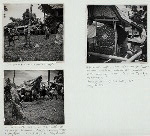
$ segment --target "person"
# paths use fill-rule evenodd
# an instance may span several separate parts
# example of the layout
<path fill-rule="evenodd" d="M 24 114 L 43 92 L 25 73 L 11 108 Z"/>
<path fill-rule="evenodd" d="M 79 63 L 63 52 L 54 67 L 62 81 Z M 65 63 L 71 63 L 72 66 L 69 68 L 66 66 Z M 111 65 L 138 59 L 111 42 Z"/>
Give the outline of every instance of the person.
<path fill-rule="evenodd" d="M 146 39 L 147 35 L 146 37 L 146 31 L 143 27 L 141 34 L 137 35 L 130 39 L 127 40 L 137 43 L 143 44 Z"/>
<path fill-rule="evenodd" d="M 42 89 L 40 91 L 40 97 L 43 96 L 43 99 L 46 95 L 46 91 L 47 91 L 44 83 L 42 86 Z"/>
<path fill-rule="evenodd" d="M 130 43 L 132 47 L 133 46 L 134 47 L 133 50 L 134 48 L 133 53 L 137 53 L 143 50 L 141 48 L 140 46 L 145 45 L 146 37 L 147 39 L 146 31 L 143 27 L 142 31 L 142 33 L 141 31 L 138 35 L 134 35 L 133 38 L 128 38 L 129 45 Z"/>
<path fill-rule="evenodd" d="M 11 92 L 12 100 L 11 98 L 12 106 L 12 117 L 16 117 L 16 119 L 21 119 L 25 118 L 22 106 L 22 103 L 21 103 L 19 95 L 15 87 L 13 87 L 11 88 Z"/>
<path fill-rule="evenodd" d="M 138 13 L 137 6 L 133 5 L 132 8 L 131 12 L 130 13 L 129 18 L 134 21 L 135 17 Z"/>
<path fill-rule="evenodd" d="M 58 31 L 56 35 L 55 42 L 55 44 L 62 45 L 63 43 L 63 24 L 59 24 Z"/>
<path fill-rule="evenodd" d="M 14 46 L 15 44 L 15 32 L 13 28 L 9 28 L 8 31 L 8 36 L 9 46 L 11 46 L 10 42 L 11 43 L 12 41 Z"/>
<path fill-rule="evenodd" d="M 28 31 L 28 27 L 26 28 L 24 28 L 25 41 L 25 45 L 29 44 L 28 43 L 29 36 Z"/>
<path fill-rule="evenodd" d="M 48 27 L 46 25 L 45 27 L 45 32 L 46 40 L 49 39 L 50 33 L 50 31 Z"/>
<path fill-rule="evenodd" d="M 120 47 L 121 48 L 120 51 L 120 55 L 121 57 L 125 57 L 127 53 L 128 47 L 127 43 L 128 41 L 128 34 L 127 33 L 121 26 L 117 25 L 116 27 L 117 33 L 117 43 Z"/>
<path fill-rule="evenodd" d="M 97 26 L 100 27 L 104 25 L 103 23 L 100 23 L 92 20 L 94 19 L 90 18 L 88 19 L 87 30 L 87 40 L 88 50 L 94 51 L 94 45 L 96 45 L 96 30 Z"/>

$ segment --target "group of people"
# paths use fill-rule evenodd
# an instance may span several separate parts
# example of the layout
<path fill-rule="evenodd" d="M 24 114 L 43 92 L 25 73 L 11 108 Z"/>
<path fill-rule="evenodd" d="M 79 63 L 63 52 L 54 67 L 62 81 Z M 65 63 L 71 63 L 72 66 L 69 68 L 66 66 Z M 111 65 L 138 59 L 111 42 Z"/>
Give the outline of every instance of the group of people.
<path fill-rule="evenodd" d="M 4 30 L 4 37 L 8 37 L 9 46 L 12 46 L 15 45 L 15 40 L 19 40 L 20 34 L 18 30 L 16 29 L 18 28 L 10 28 L 6 27 Z M 55 41 L 54 42 L 60 45 L 62 44 L 63 40 L 63 24 L 59 24 L 58 26 L 57 33 L 55 39 Z M 25 27 L 23 31 L 25 38 L 25 45 L 29 45 L 28 44 L 30 45 L 30 38 L 31 32 L 31 28 L 29 25 L 26 29 Z M 45 39 L 48 40 L 50 36 L 51 32 L 51 30 L 48 26 L 44 26 L 43 28 L 45 36 Z M 16 37 L 17 35 L 17 39 Z M 12 45 L 11 44 L 12 42 Z"/>
<path fill-rule="evenodd" d="M 20 36 L 20 34 L 17 30 L 16 28 L 5 28 L 4 31 L 4 37 L 6 37 L 7 35 L 8 39 L 9 46 L 11 46 L 11 42 L 12 42 L 14 46 L 15 44 L 15 40 L 19 40 Z M 15 39 L 16 37 L 17 35 L 17 39 Z"/>
<path fill-rule="evenodd" d="M 18 90 L 18 94 L 20 98 L 20 101 L 31 102 L 35 100 L 38 100 L 40 98 L 45 99 L 46 96 L 51 99 L 51 100 L 55 98 L 56 100 L 58 99 L 58 95 L 60 95 L 62 98 L 63 100 L 64 96 L 64 90 L 63 86 L 58 86 L 55 84 L 51 85 L 50 87 L 46 87 L 44 83 L 42 86 L 38 88 L 33 88 L 32 86 L 31 90 L 26 90 L 26 88 L 24 87 L 21 88 L 21 90 Z"/>

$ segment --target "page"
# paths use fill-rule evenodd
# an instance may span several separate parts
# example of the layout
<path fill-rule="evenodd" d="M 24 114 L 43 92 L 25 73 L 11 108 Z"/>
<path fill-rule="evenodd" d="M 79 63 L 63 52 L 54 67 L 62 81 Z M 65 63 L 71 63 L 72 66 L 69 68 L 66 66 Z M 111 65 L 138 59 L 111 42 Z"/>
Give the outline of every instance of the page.
<path fill-rule="evenodd" d="M 78 135 L 97 136 L 101 135 L 106 136 L 142 136 L 149 135 L 150 118 L 149 117 L 150 111 L 149 104 L 150 93 L 149 89 L 150 75 L 148 36 L 149 38 L 149 20 L 148 13 L 149 1 L 126 1 L 120 0 L 113 1 L 67 0 L 55 0 L 10 1 L 1 1 L 1 13 L 0 17 L 1 21 L 1 39 L 0 60 L 1 66 L 0 71 L 1 95 L 1 109 L 0 126 L 1 134 L 5 136 L 49 136 L 54 135 L 63 136 L 76 136 Z"/>

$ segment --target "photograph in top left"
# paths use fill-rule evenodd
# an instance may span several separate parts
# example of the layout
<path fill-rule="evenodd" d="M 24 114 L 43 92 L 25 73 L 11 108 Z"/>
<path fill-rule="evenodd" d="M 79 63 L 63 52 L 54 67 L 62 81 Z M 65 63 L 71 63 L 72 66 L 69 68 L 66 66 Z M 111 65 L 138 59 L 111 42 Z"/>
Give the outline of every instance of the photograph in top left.
<path fill-rule="evenodd" d="M 4 45 L 3 43 L 4 55 L 3 53 L 4 62 L 9 62 L 30 61 L 63 61 L 64 59 L 64 42 L 63 37 L 64 31 L 63 10 L 63 4 L 34 4 L 30 3 L 28 4 L 4 4 L 3 19 L 3 37 Z"/>

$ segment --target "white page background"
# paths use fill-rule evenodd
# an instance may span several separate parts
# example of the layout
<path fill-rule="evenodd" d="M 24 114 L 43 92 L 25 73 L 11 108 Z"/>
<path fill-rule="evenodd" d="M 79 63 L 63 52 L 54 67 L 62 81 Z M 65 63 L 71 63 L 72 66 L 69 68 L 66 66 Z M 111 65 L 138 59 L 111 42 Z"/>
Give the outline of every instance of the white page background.
<path fill-rule="evenodd" d="M 120 66 L 126 65 L 130 66 L 135 65 L 139 66 L 144 65 L 149 66 L 149 63 L 145 64 L 136 64 L 132 63 L 128 64 L 86 64 L 86 37 L 87 11 L 86 7 L 88 4 L 101 5 L 144 5 L 144 4 L 148 5 L 148 16 L 149 14 L 149 7 L 150 1 L 132 0 L 133 1 L 115 0 L 111 0 L 107 1 L 101 0 L 38 0 L 32 0 L 32 3 L 49 3 L 47 4 L 56 3 L 64 3 L 64 56 L 65 54 L 64 62 L 55 64 L 51 66 L 47 66 L 52 62 L 27 62 L 7 63 L 3 63 L 3 59 L 1 57 L 0 63 L 0 84 L 1 82 L 0 90 L 0 94 L 1 106 L 0 115 L 1 122 L 0 133 L 2 133 L 2 136 L 5 135 L 4 130 L 8 128 L 3 125 L 4 112 L 3 99 L 3 70 L 33 70 L 64 69 L 65 89 L 65 102 L 64 106 L 65 110 L 65 122 L 64 129 L 67 129 L 63 135 L 70 136 L 106 136 L 146 136 L 150 135 L 150 72 L 147 76 L 147 80 L 138 80 L 137 78 L 135 83 L 122 84 L 115 87 L 113 83 L 107 86 L 95 88 L 94 89 L 87 87 L 86 66 L 106 66 L 104 65 L 112 66 L 116 65 L 122 67 Z M 31 1 L 8 0 L 1 2 L 1 10 L 3 10 L 3 7 L 2 3 L 31 3 Z M 0 39 L 0 43 L 1 47 L 0 54 L 4 53 L 3 52 L 3 45 L 2 24 L 0 30 L 1 35 Z M 25 136 L 24 132 L 20 132 L 19 136 Z M 149 16 L 148 18 L 148 35 L 149 33 Z M 3 12 L 2 12 L 0 18 L 2 23 Z M 38 67 L 33 64 L 42 64 Z M 150 48 L 148 47 L 148 58 Z M 33 130 L 37 126 L 32 126 Z M 24 65 L 17 65 L 21 63 Z M 148 44 L 149 46 L 149 38 L 148 40 Z M 128 76 L 127 78 L 133 78 Z"/>

